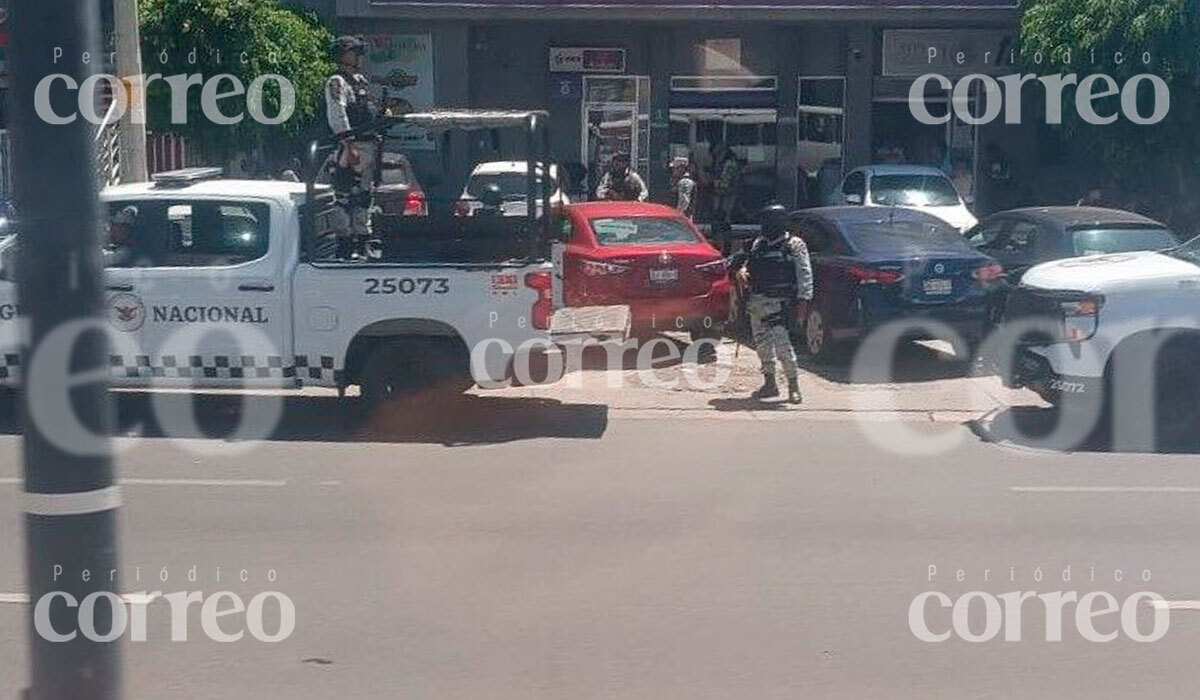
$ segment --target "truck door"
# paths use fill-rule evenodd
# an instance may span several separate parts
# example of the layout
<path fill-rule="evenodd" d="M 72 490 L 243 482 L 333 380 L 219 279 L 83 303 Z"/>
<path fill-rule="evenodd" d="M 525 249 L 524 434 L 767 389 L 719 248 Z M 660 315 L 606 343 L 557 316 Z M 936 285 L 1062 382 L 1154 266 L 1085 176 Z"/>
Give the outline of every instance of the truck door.
<path fill-rule="evenodd" d="M 206 386 L 285 385 L 295 384 L 291 313 L 285 271 L 285 213 L 279 205 L 265 201 L 222 199 L 152 200 L 137 203 L 140 234 L 145 237 L 144 253 L 130 269 L 109 269 L 109 320 L 118 331 L 135 334 L 140 351 L 131 357 L 128 351 L 113 355 L 113 373 L 133 383 L 193 384 Z"/>

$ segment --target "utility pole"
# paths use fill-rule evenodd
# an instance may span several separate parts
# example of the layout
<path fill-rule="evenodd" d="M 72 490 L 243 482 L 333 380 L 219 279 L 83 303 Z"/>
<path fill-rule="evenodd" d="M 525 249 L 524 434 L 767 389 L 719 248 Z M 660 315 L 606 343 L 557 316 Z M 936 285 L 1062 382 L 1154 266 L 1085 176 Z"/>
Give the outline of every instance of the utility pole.
<path fill-rule="evenodd" d="M 98 204 L 92 157 L 93 126 L 80 116 L 65 124 L 51 124 L 39 116 L 34 97 L 38 84 L 50 75 L 65 74 L 80 85 L 99 64 L 99 5 L 93 0 L 19 0 L 11 5 L 10 107 L 19 243 L 19 300 L 28 345 L 22 350 L 24 453 L 24 491 L 22 498 L 25 526 L 31 673 L 27 700 L 118 700 L 120 693 L 120 641 L 100 642 L 93 640 L 123 626 L 129 610 L 112 595 L 118 592 L 117 516 L 120 500 L 108 437 L 112 432 L 113 415 L 108 393 L 108 345 L 102 313 L 102 277 L 98 238 Z M 48 105 L 58 116 L 79 115 L 78 96 L 60 77 L 50 86 Z M 48 620 L 38 620 L 35 612 L 49 599 Z M 51 641 L 53 634 L 74 635 L 69 641 Z M 95 610 L 81 623 L 89 601 Z M 91 330 L 71 334 L 86 323 Z M 78 602 L 73 608 L 63 593 Z"/>
<path fill-rule="evenodd" d="M 137 0 L 113 0 L 116 52 L 116 74 L 125 80 L 130 101 L 128 113 L 120 122 L 119 154 L 122 182 L 144 182 L 148 180 L 145 117 L 145 90 L 141 80 L 132 76 L 142 76 L 142 70 Z"/>

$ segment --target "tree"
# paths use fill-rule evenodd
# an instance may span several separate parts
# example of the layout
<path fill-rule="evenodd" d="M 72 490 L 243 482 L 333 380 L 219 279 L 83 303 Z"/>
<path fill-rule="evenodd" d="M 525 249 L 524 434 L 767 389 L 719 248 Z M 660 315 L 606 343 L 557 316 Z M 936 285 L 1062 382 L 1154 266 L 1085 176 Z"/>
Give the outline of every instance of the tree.
<path fill-rule="evenodd" d="M 146 89 L 148 126 L 154 131 L 180 133 L 209 157 L 226 161 L 236 153 L 268 151 L 268 156 L 281 156 L 280 150 L 294 150 L 322 115 L 324 82 L 335 68 L 328 52 L 332 36 L 315 16 L 287 9 L 274 0 L 141 0 L 143 66 L 146 74 L 177 75 L 201 75 L 206 82 L 221 74 L 234 75 L 246 89 L 259 77 L 270 74 L 285 77 L 295 89 L 295 109 L 290 118 L 278 125 L 263 124 L 251 117 L 246 108 L 246 95 L 228 98 L 219 104 L 227 116 L 245 115 L 237 124 L 216 124 L 202 112 L 202 88 L 197 85 L 187 89 L 187 123 L 172 124 L 172 86 L 161 80 L 150 83 Z M 281 114 L 281 88 L 276 80 L 263 82 L 263 113 L 271 118 Z M 233 90 L 233 82 L 225 78 L 217 87 L 217 94 Z"/>
<path fill-rule="evenodd" d="M 1021 26 L 1021 62 L 1026 70 L 1041 75 L 1048 73 L 1077 73 L 1080 80 L 1092 73 L 1111 75 L 1119 88 L 1135 75 L 1149 73 L 1162 79 L 1170 91 L 1170 106 L 1165 118 L 1156 124 L 1138 125 L 1122 116 L 1110 125 L 1096 125 L 1085 122 L 1076 108 L 1074 88 L 1063 90 L 1063 134 L 1090 159 L 1112 174 L 1111 181 L 1125 190 L 1181 196 L 1189 185 L 1200 178 L 1200 71 L 1200 19 L 1197 14 L 1197 0 L 1023 0 Z M 1149 81 L 1142 80 L 1138 94 L 1138 109 L 1143 118 L 1152 114 L 1153 100 Z M 1120 112 L 1120 95 L 1095 99 L 1096 112 L 1102 116 Z M 1071 61 L 1064 64 L 1065 52 L 1069 48 Z"/>

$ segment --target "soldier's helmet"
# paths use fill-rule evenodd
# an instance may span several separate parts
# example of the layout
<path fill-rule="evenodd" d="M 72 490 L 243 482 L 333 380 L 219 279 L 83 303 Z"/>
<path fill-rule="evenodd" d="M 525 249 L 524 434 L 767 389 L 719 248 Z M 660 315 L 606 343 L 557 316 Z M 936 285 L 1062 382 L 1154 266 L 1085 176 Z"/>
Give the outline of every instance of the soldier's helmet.
<path fill-rule="evenodd" d="M 761 233 L 769 238 L 776 238 L 787 231 L 788 210 L 782 205 L 775 203 L 765 207 L 758 213 L 758 220 L 761 227 Z"/>
<path fill-rule="evenodd" d="M 351 35 L 342 35 L 333 40 L 330 47 L 331 53 L 335 59 L 346 53 L 355 52 L 365 55 L 367 48 L 367 43 L 362 37 Z"/>

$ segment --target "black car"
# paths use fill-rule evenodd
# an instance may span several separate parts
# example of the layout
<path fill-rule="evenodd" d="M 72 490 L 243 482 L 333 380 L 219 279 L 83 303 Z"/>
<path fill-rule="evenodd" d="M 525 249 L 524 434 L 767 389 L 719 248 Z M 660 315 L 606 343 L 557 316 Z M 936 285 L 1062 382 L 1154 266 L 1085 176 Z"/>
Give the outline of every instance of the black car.
<path fill-rule="evenodd" d="M 975 248 L 999 261 L 1005 267 L 1009 283 L 1016 284 L 1030 267 L 1044 262 L 1080 256 L 1164 249 L 1178 245 L 1179 241 L 1165 225 L 1147 217 L 1122 210 L 1079 206 L 1057 206 L 1019 209 L 1001 212 L 988 217 L 964 234 Z"/>
<path fill-rule="evenodd" d="M 999 261 L 1006 270 L 1005 282 L 993 291 L 989 304 L 989 317 L 992 324 L 999 323 L 1003 317 L 1010 288 L 1018 284 L 1025 272 L 1035 265 L 1050 261 L 1096 254 L 1109 254 L 1164 249 L 1178 245 L 1179 241 L 1166 226 L 1150 218 L 1123 210 L 1081 206 L 1058 206 L 1017 209 L 1001 212 L 988 217 L 965 234 L 975 248 Z"/>
<path fill-rule="evenodd" d="M 972 248 L 958 231 L 939 218 L 912 209 L 847 206 L 803 210 L 792 214 L 795 232 L 805 240 L 811 255 L 814 274 L 814 297 L 800 326 L 805 349 L 818 360 L 834 359 L 849 341 L 861 339 L 880 326 L 895 321 L 928 321 L 948 325 L 966 344 L 974 346 L 984 334 L 989 290 L 1004 273 L 998 262 Z M 923 336 L 915 329 L 905 337 Z"/>

